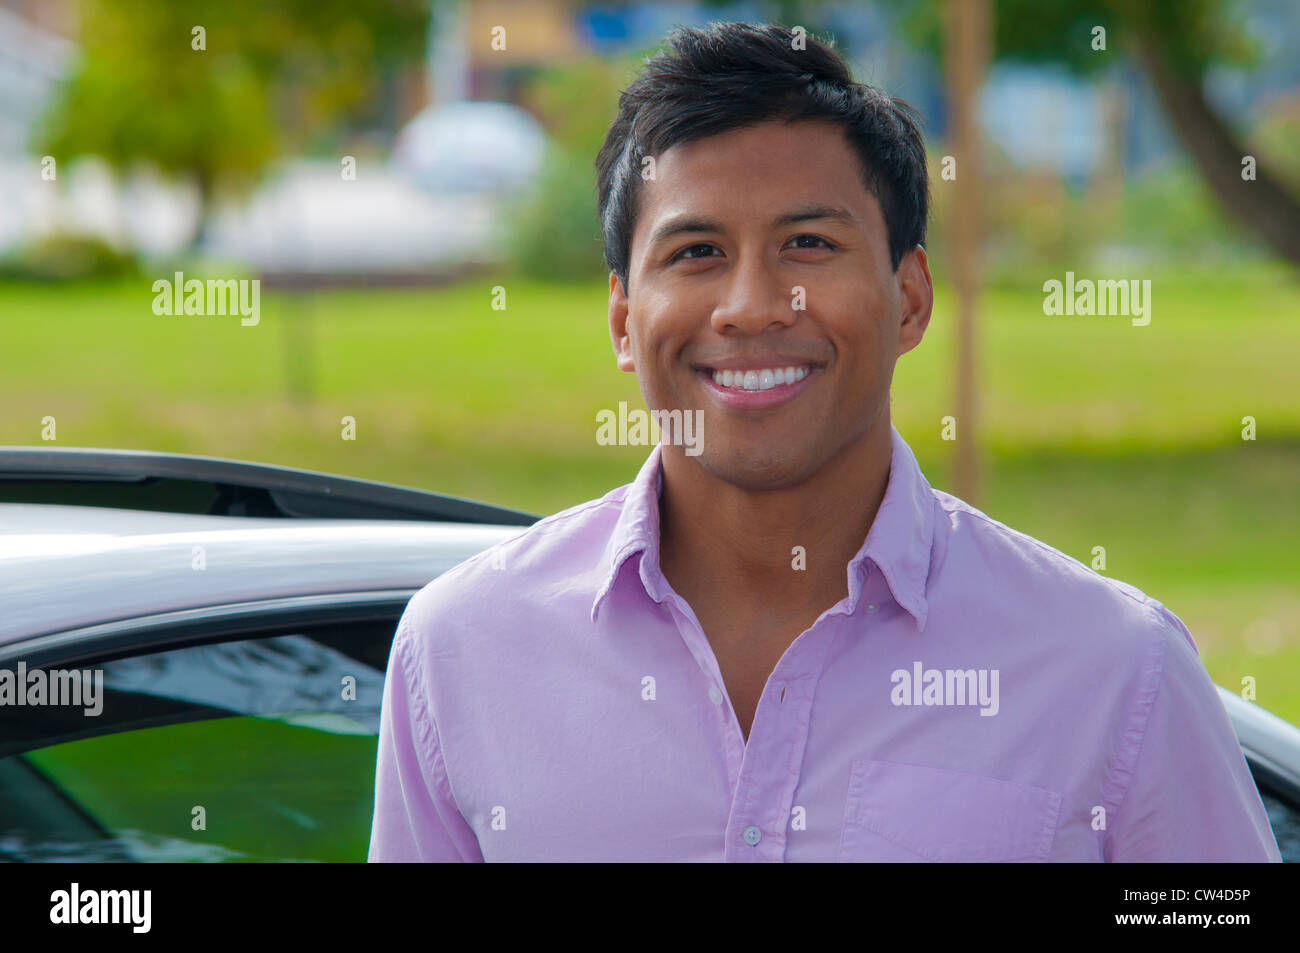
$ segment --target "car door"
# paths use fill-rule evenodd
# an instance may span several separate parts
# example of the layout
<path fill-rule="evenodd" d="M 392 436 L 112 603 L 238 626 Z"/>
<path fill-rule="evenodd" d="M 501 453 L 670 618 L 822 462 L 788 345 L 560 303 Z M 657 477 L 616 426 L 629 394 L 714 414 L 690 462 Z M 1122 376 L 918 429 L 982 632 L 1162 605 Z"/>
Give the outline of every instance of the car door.
<path fill-rule="evenodd" d="M 388 650 L 408 593 L 391 593 L 288 599 L 191 611 L 97 627 L 6 648 L 0 666 L 49 673 L 69 671 L 81 677 L 85 693 L 76 703 L 0 707 L 0 860 L 198 861 L 365 861 L 369 838 L 379 717 Z"/>

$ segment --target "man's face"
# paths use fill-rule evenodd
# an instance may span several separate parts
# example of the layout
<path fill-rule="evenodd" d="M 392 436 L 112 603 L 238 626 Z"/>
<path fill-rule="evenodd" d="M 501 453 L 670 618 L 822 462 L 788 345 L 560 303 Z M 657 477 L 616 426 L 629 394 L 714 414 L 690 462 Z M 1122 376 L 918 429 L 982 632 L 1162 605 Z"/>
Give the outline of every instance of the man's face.
<path fill-rule="evenodd" d="M 895 359 L 922 340 L 933 297 L 923 250 L 908 253 L 896 274 L 890 267 L 887 230 L 878 203 L 861 182 L 859 160 L 837 125 L 814 120 L 791 124 L 771 122 L 672 147 L 656 158 L 653 178 L 642 182 L 629 266 L 630 299 L 612 275 L 609 309 L 611 335 L 620 369 L 635 372 L 646 403 L 652 409 L 702 412 L 702 453 L 690 457 L 715 476 L 751 490 L 797 486 L 869 431 L 887 408 Z M 731 371 L 731 386 L 715 381 L 715 372 Z"/>

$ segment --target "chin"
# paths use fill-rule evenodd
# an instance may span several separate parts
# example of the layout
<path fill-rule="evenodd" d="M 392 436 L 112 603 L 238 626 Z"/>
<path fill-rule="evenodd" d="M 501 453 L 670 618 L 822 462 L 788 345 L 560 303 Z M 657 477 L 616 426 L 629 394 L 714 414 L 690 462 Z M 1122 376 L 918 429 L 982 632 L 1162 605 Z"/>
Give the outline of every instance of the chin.
<path fill-rule="evenodd" d="M 812 455 L 790 448 L 774 449 L 766 447 L 742 446 L 707 449 L 695 458 L 703 468 L 716 478 L 748 491 L 777 490 L 796 486 L 806 481 L 819 468 Z"/>

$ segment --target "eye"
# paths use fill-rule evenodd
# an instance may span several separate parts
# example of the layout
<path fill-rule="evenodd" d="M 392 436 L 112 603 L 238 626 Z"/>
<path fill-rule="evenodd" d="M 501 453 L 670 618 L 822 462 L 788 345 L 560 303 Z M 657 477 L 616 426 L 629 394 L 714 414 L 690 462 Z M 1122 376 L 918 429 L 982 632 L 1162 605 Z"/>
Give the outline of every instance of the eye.
<path fill-rule="evenodd" d="M 686 253 L 702 249 L 713 251 L 715 246 L 705 243 L 697 243 L 686 247 L 673 256 L 672 261 L 676 261 L 683 258 L 689 257 L 693 258 L 704 257 L 711 257 L 713 256 L 689 255 Z"/>
<path fill-rule="evenodd" d="M 807 240 L 815 242 L 820 242 L 822 246 L 833 251 L 837 247 L 825 239 L 819 236 L 811 234 L 804 234 L 793 237 L 790 242 L 797 243 Z M 810 249 L 819 247 L 814 244 L 801 244 L 796 246 L 797 248 Z"/>

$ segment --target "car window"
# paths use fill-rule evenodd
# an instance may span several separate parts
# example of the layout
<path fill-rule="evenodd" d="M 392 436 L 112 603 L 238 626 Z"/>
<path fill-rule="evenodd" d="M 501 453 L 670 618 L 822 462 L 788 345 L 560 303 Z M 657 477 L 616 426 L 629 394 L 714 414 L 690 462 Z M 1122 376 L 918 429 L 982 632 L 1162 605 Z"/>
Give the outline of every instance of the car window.
<path fill-rule="evenodd" d="M 373 805 L 374 773 L 385 664 L 397 620 L 327 625 L 139 655 L 81 668 L 102 672 L 101 713 L 92 716 L 90 705 L 0 708 L 0 860 L 240 861 L 362 861 L 366 858 Z"/>
<path fill-rule="evenodd" d="M 1278 797 L 1264 785 L 1260 785 L 1259 790 L 1273 832 L 1277 840 L 1281 857 L 1284 862 L 1300 862 L 1300 808 Z"/>

